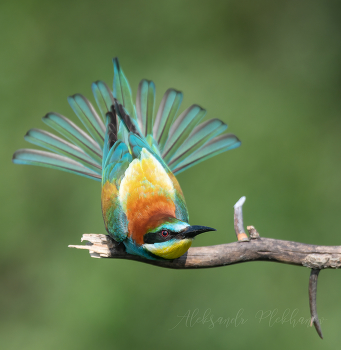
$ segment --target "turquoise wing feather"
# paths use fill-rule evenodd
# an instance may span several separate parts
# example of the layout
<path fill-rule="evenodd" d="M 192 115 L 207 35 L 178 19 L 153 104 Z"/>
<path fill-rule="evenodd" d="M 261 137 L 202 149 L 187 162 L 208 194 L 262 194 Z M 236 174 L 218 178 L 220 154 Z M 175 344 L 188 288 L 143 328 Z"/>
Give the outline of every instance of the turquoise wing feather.
<path fill-rule="evenodd" d="M 114 98 L 112 93 L 106 83 L 105 83 L 101 81 L 97 81 L 92 84 L 92 91 L 99 109 L 100 109 L 102 117 L 104 122 L 106 121 L 106 113 L 110 111 L 111 107 L 114 103 Z"/>
<path fill-rule="evenodd" d="M 118 189 L 121 180 L 124 176 L 124 174 L 130 163 L 133 159 L 126 144 L 121 141 L 117 141 L 111 149 L 108 155 L 105 167 L 103 168 L 102 179 L 102 185 L 107 181 L 111 183 L 115 183 Z"/>
<path fill-rule="evenodd" d="M 105 131 L 105 127 L 102 121 L 93 107 L 89 101 L 83 96 L 79 94 L 76 94 L 67 98 L 70 105 L 89 133 L 98 144 L 103 149 L 103 144 Z"/>
<path fill-rule="evenodd" d="M 136 116 L 135 106 L 133 102 L 131 89 L 127 79 L 124 73 L 119 64 L 118 58 L 113 58 L 114 70 L 113 92 L 113 96 L 117 99 L 118 103 L 124 106 L 131 118 L 135 120 L 137 119 Z"/>
<path fill-rule="evenodd" d="M 155 123 L 153 127 L 153 136 L 158 145 L 160 152 L 162 152 L 164 146 L 167 140 L 170 128 L 179 109 L 183 98 L 183 94 L 179 91 L 172 89 L 168 89 L 163 97 L 155 119 Z"/>
<path fill-rule="evenodd" d="M 227 129 L 227 125 L 218 119 L 212 119 L 202 123 L 195 128 L 186 140 L 187 141 L 183 142 L 172 157 L 170 157 L 169 166 L 173 168 L 180 162 L 186 158 L 198 149 L 205 143 L 209 141 L 223 132 Z"/>
<path fill-rule="evenodd" d="M 172 168 L 173 173 L 176 175 L 201 162 L 214 156 L 226 151 L 239 147 L 241 143 L 239 139 L 235 135 L 231 134 L 223 134 L 225 135 L 218 136 L 214 138 L 206 143 L 196 151 L 187 157 L 174 168 Z"/>
<path fill-rule="evenodd" d="M 67 157 L 76 161 L 99 174 L 101 174 L 101 166 L 85 153 L 82 149 L 54 135 L 45 131 L 37 129 L 30 129 L 24 137 L 26 141 L 54 152 Z"/>
<path fill-rule="evenodd" d="M 106 125 L 105 144 L 103 160 L 102 185 L 102 210 L 104 222 L 107 230 L 114 239 L 119 242 L 123 241 L 126 237 L 128 232 L 127 227 L 128 224 L 126 215 L 123 210 L 119 199 L 118 194 L 120 183 L 124 176 L 125 172 L 132 160 L 132 157 L 126 144 L 120 140 L 117 140 L 117 119 L 115 114 L 109 111 L 106 116 Z"/>
<path fill-rule="evenodd" d="M 178 149 L 186 140 L 192 131 L 201 121 L 204 117 L 207 111 L 196 105 L 190 107 L 179 116 L 171 127 L 167 141 L 163 151 L 163 156 L 166 162 L 171 158 Z"/>
<path fill-rule="evenodd" d="M 241 144 L 239 139 L 233 134 L 223 134 L 227 127 L 223 122 L 218 119 L 209 120 L 199 125 L 207 112 L 195 104 L 176 117 L 183 99 L 182 92 L 172 89 L 168 89 L 163 97 L 159 108 L 155 117 L 155 86 L 153 82 L 146 80 L 142 80 L 139 85 L 136 101 L 136 110 L 133 102 L 131 88 L 117 58 L 113 60 L 114 70 L 113 93 L 104 82 L 98 81 L 92 84 L 92 90 L 102 118 L 99 116 L 94 108 L 86 98 L 79 94 L 73 95 L 68 99 L 72 108 L 84 126 L 87 133 L 67 118 L 57 113 L 48 113 L 43 119 L 44 123 L 52 128 L 68 141 L 42 130 L 32 129 L 26 134 L 25 139 L 29 142 L 55 153 L 31 150 L 18 150 L 13 157 L 13 163 L 37 165 L 71 172 L 99 181 L 102 173 L 104 181 L 112 181 L 120 177 L 132 159 L 140 154 L 142 148 L 146 148 L 162 165 L 170 173 L 178 174 L 198 163 L 218 154 L 237 147 Z"/>
<path fill-rule="evenodd" d="M 38 150 L 28 149 L 22 149 L 15 152 L 12 159 L 13 163 L 17 164 L 21 164 L 41 166 L 68 172 L 93 179 L 97 181 L 101 181 L 101 175 L 83 166 L 79 163 L 67 157 L 62 156 L 52 153 Z"/>
<path fill-rule="evenodd" d="M 146 80 L 142 80 L 139 85 L 137 94 L 136 103 L 136 107 L 137 115 L 140 127 L 141 130 L 144 136 L 151 135 L 153 127 L 154 121 L 155 97 L 155 86 L 153 82 Z"/>
<path fill-rule="evenodd" d="M 60 114 L 54 113 L 49 113 L 41 120 L 46 124 L 52 128 L 80 148 L 93 159 L 100 164 L 102 160 L 102 150 L 96 142 L 86 133 L 76 125 L 68 119 Z"/>

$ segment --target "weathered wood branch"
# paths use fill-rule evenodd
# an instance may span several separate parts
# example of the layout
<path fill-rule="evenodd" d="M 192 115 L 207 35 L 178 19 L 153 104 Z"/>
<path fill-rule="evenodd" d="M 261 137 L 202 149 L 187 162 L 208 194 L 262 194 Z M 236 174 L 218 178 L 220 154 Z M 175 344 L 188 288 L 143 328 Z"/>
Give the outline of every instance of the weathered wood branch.
<path fill-rule="evenodd" d="M 311 272 L 309 280 L 309 302 L 311 314 L 311 325 L 314 324 L 317 332 L 322 339 L 322 332 L 317 313 L 316 308 L 317 277 L 321 269 L 333 268 L 337 268 L 341 267 L 341 246 L 322 246 L 261 237 L 257 231 L 253 226 L 248 226 L 249 238 L 245 232 L 243 222 L 242 207 L 245 201 L 245 197 L 243 197 L 234 205 L 234 226 L 236 235 L 238 241 L 233 243 L 202 247 L 190 248 L 187 253 L 177 259 L 171 260 L 151 260 L 133 255 L 127 254 L 123 244 L 119 244 L 107 235 L 99 234 L 83 234 L 81 241 L 88 241 L 87 245 L 69 245 L 69 247 L 89 250 L 91 257 L 100 258 L 108 258 L 134 260 L 161 267 L 175 269 L 187 269 L 210 268 L 224 266 L 251 261 L 269 261 L 295 265 L 310 268 Z"/>
<path fill-rule="evenodd" d="M 229 265 L 251 261 L 269 261 L 308 267 L 312 269 L 316 269 L 337 268 L 341 267 L 341 246 L 322 246 L 261 237 L 257 238 L 250 237 L 250 241 L 241 241 L 225 244 L 210 246 L 190 248 L 187 253 L 175 260 L 150 260 L 126 253 L 123 244 L 118 244 L 107 235 L 97 234 L 84 234 L 81 241 L 89 241 L 88 245 L 70 245 L 69 247 L 89 250 L 92 257 L 101 258 L 126 259 L 133 260 L 166 268 L 181 269 L 209 268 Z M 249 226 L 249 232 L 255 229 Z"/>

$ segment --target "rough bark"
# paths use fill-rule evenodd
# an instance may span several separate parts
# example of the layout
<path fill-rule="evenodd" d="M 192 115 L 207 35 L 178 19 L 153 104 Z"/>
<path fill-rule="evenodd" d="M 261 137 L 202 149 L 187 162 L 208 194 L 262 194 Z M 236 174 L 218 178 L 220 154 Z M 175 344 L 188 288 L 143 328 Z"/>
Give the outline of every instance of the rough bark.
<path fill-rule="evenodd" d="M 241 241 L 225 244 L 210 246 L 190 248 L 187 253 L 175 260 L 149 260 L 125 253 L 123 244 L 118 244 L 109 237 L 101 234 L 83 234 L 82 241 L 89 241 L 88 245 L 70 245 L 70 247 L 89 250 L 92 257 L 101 258 L 108 258 L 133 260 L 162 267 L 176 269 L 185 269 L 208 268 L 216 267 L 251 261 L 270 261 L 307 267 L 313 269 L 337 268 L 341 267 L 341 246 L 322 246 L 261 237 L 253 238 L 251 233 L 254 229 L 252 226 L 248 228 L 250 232 L 250 241 Z"/>

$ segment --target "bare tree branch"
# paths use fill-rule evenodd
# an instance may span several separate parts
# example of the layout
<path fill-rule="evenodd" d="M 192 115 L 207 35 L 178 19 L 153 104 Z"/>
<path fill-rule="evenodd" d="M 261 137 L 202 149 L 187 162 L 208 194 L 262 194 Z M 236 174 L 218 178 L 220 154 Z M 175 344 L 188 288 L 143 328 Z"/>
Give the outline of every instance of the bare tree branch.
<path fill-rule="evenodd" d="M 92 257 L 101 258 L 126 259 L 133 260 L 162 267 L 176 269 L 187 269 L 206 268 L 223 266 L 252 261 L 269 261 L 308 267 L 312 269 L 316 269 L 337 268 L 341 267 L 341 246 L 322 246 L 261 237 L 247 241 L 210 246 L 190 248 L 187 253 L 175 260 L 150 260 L 126 253 L 123 244 L 118 244 L 107 235 L 97 234 L 84 234 L 81 241 L 89 241 L 88 245 L 69 245 L 70 248 L 84 249 L 89 250 Z"/>
<path fill-rule="evenodd" d="M 309 300 L 311 315 L 311 326 L 314 325 L 318 334 L 322 338 L 322 333 L 316 309 L 317 278 L 321 269 L 341 267 L 341 246 L 322 246 L 282 240 L 261 237 L 257 231 L 253 226 L 248 226 L 249 238 L 244 230 L 242 208 L 246 197 L 242 197 L 234 206 L 234 226 L 238 242 L 233 243 L 202 247 L 190 248 L 187 253 L 177 259 L 171 260 L 149 260 L 134 255 L 126 254 L 124 245 L 116 242 L 107 235 L 97 234 L 83 234 L 81 241 L 88 241 L 87 245 L 68 245 L 72 248 L 83 249 L 89 250 L 91 257 L 98 258 L 108 258 L 134 260 L 161 267 L 175 269 L 188 269 L 209 268 L 229 265 L 251 261 L 268 261 L 303 266 L 311 269 L 309 281 Z"/>

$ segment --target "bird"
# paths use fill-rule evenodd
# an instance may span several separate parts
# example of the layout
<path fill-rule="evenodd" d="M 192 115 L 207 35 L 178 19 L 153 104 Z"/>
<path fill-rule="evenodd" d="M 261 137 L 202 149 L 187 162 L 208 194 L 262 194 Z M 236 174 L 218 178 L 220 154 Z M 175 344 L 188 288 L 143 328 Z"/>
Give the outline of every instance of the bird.
<path fill-rule="evenodd" d="M 154 82 L 144 78 L 138 85 L 136 104 L 134 104 L 131 88 L 117 58 L 113 58 L 114 69 L 113 90 L 103 81 L 97 81 L 92 84 L 92 90 L 100 115 L 84 95 L 76 94 L 68 97 L 68 102 L 86 130 L 85 131 L 63 115 L 53 112 L 46 114 L 42 119 L 44 123 L 59 133 L 62 137 L 57 136 L 47 131 L 38 129 L 30 129 L 23 138 L 30 143 L 48 150 L 20 149 L 14 153 L 12 160 L 15 164 L 35 165 L 64 171 L 86 177 L 101 182 L 101 205 L 105 228 L 109 236 L 119 244 L 123 243 L 127 253 L 153 260 L 177 259 L 187 252 L 196 236 L 204 232 L 217 231 L 210 227 L 189 224 L 189 218 L 185 199 L 176 175 L 205 160 L 226 151 L 239 147 L 241 142 L 235 134 L 225 133 L 227 125 L 217 118 L 203 121 L 207 111 L 195 103 L 178 115 L 179 109 L 183 99 L 183 93 L 175 89 L 171 88 L 166 91 L 155 114 L 155 101 L 156 91 Z"/>

